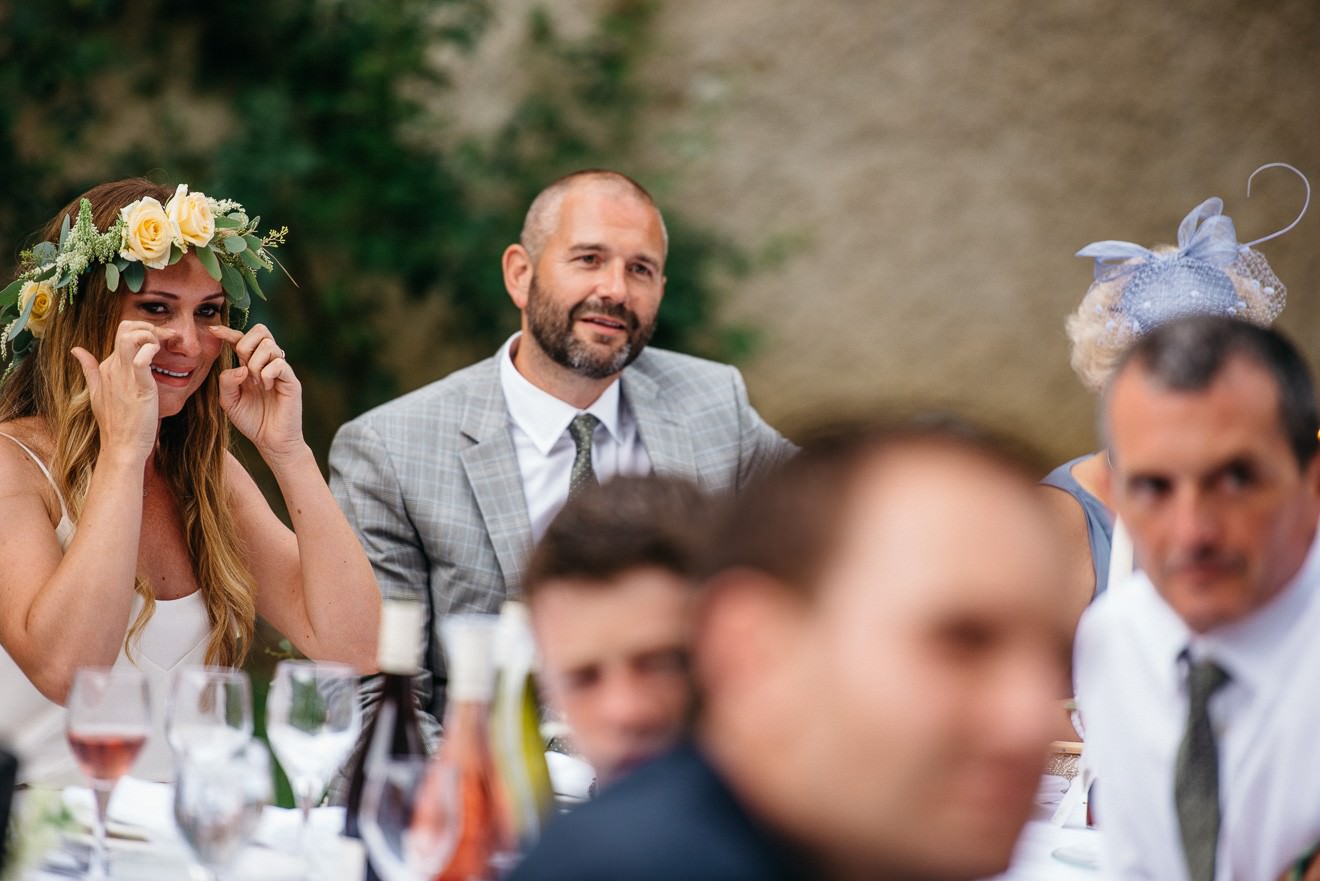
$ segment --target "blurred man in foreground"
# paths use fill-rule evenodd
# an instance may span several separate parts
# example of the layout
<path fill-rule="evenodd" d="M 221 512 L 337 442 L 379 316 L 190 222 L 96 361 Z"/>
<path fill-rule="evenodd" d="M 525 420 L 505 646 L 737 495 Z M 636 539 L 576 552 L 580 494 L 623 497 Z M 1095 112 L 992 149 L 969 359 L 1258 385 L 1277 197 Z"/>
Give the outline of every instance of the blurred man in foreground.
<path fill-rule="evenodd" d="M 706 584 L 694 643 L 695 677 L 701 700 L 693 741 L 633 773 L 554 826 L 512 877 L 518 881 L 631 879 L 964 879 L 990 875 L 1006 867 L 1044 766 L 1068 633 L 1057 595 L 1061 575 L 1058 542 L 1028 468 L 961 432 L 921 428 L 896 431 L 856 431 L 816 442 L 739 497 L 728 530 L 714 539 L 718 573 Z"/>
<path fill-rule="evenodd" d="M 1105 396 L 1105 425 L 1112 456 L 1112 498 L 1132 537 L 1143 571 L 1092 606 L 1078 631 L 1076 670 L 1089 759 L 1099 774 L 1097 811 L 1114 877 L 1167 880 L 1275 879 L 1320 839 L 1320 766 L 1315 761 L 1320 701 L 1314 673 L 1320 666 L 1320 559 L 1314 548 L 1320 496 L 1316 400 L 1308 368 L 1296 349 L 1277 333 L 1229 319 L 1201 317 L 1169 323 L 1140 340 L 1124 358 Z"/>
<path fill-rule="evenodd" d="M 592 765 L 601 784 L 610 782 L 629 769 L 670 749 L 681 737 L 689 718 L 693 698 L 688 661 L 701 551 L 707 535 L 702 526 L 712 502 L 691 483 L 672 477 L 619 477 L 572 498 L 551 523 L 530 558 L 523 585 L 541 658 L 541 678 L 551 704 L 565 716 L 578 751 Z"/>

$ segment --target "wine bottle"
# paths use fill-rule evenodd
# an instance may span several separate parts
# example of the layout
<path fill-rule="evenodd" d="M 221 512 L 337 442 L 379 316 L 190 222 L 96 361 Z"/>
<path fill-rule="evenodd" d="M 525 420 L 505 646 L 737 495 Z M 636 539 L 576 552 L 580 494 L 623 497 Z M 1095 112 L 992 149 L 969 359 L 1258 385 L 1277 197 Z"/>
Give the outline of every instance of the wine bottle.
<path fill-rule="evenodd" d="M 491 720 L 492 750 L 502 786 L 509 815 L 506 822 L 513 829 L 520 851 L 525 853 L 534 845 L 553 810 L 553 792 L 545 756 L 545 744 L 540 731 L 540 710 L 533 674 L 536 652 L 526 605 L 516 601 L 506 601 L 502 606 L 496 639 L 497 677 Z"/>
<path fill-rule="evenodd" d="M 412 688 L 414 677 L 418 674 L 425 617 L 422 604 L 410 601 L 385 600 L 382 604 L 377 659 L 382 678 L 381 691 L 375 714 L 369 721 L 359 742 L 360 746 L 350 770 L 346 803 L 344 836 L 360 838 L 359 815 L 364 785 L 370 763 L 386 758 L 426 754 L 426 746 L 421 731 Z M 379 881 L 369 864 L 366 872 L 369 881 Z"/>
<path fill-rule="evenodd" d="M 496 615 L 461 614 L 448 616 L 441 625 L 449 675 L 444 725 L 444 738 L 434 761 L 448 764 L 457 773 L 457 812 L 459 816 L 459 838 L 453 855 L 435 881 L 486 881 L 494 877 L 492 863 L 512 852 L 512 838 L 504 821 L 505 814 L 489 744 L 488 719 L 494 679 L 493 649 Z"/>

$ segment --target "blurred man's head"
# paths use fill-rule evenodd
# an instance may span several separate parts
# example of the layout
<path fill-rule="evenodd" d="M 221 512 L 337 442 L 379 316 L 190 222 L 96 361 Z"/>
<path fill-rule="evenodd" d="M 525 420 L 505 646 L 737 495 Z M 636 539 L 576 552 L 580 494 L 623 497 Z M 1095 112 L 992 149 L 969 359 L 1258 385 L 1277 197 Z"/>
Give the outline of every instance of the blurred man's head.
<path fill-rule="evenodd" d="M 581 753 L 605 781 L 674 745 L 685 729 L 693 700 L 688 666 L 691 625 L 702 543 L 707 537 L 702 526 L 711 503 L 697 488 L 679 480 L 655 477 L 620 477 L 570 500 L 549 527 L 532 554 L 523 584 L 541 656 L 543 679 L 551 702 L 564 714 Z"/>
<path fill-rule="evenodd" d="M 1059 590 L 1058 540 L 1029 472 L 1010 456 L 958 429 L 919 428 L 896 430 L 858 430 L 806 446 L 801 454 L 738 498 L 732 525 L 715 550 L 722 571 L 707 583 L 695 643 L 697 683 L 703 697 L 698 740 L 749 808 L 816 858 L 835 876 L 969 878 L 992 874 L 1007 865 L 1016 837 L 1031 811 L 1055 717 L 1068 636 Z"/>
<path fill-rule="evenodd" d="M 1105 395 L 1104 424 L 1112 461 L 1112 496 L 1118 513 L 1131 531 L 1138 561 L 1167 602 L 1194 631 L 1202 632 L 1245 618 L 1278 594 L 1300 569 L 1313 539 L 1320 510 L 1320 468 L 1317 464 L 1317 409 L 1310 372 L 1298 351 L 1279 333 L 1230 319 L 1199 317 L 1172 322 L 1143 337 L 1123 359 Z"/>

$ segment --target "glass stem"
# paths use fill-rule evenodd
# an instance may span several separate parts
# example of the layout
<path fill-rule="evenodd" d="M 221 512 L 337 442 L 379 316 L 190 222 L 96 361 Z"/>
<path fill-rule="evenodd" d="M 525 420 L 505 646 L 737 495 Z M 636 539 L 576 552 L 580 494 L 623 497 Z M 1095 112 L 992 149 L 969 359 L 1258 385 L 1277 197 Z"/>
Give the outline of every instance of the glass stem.
<path fill-rule="evenodd" d="M 88 879 L 105 879 L 109 877 L 108 854 L 106 828 L 106 820 L 109 802 L 116 782 L 93 779 L 92 784 L 95 807 L 94 844 L 89 862 Z"/>

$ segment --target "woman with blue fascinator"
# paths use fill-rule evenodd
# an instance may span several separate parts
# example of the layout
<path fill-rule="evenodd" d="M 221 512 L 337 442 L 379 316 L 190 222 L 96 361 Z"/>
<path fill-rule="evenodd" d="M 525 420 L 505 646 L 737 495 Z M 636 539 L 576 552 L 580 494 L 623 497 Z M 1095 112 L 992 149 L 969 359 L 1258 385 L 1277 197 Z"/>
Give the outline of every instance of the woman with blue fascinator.
<path fill-rule="evenodd" d="M 373 667 L 379 595 L 368 559 L 332 497 L 302 433 L 301 384 L 269 329 L 259 324 L 243 329 L 251 296 L 262 296 L 259 277 L 276 266 L 272 250 L 283 243 L 285 229 L 263 232 L 239 203 L 140 179 L 98 184 L 53 217 L 39 244 L 22 254 L 19 277 L 0 292 L 0 662 L 0 738 L 17 746 L 27 781 L 65 782 L 79 778 L 63 734 L 64 707 L 77 668 L 131 665 L 141 670 L 152 692 L 154 726 L 134 773 L 163 780 L 173 775 L 162 719 L 169 672 L 183 664 L 240 665 L 251 645 L 258 613 L 312 658 L 348 662 L 364 672 Z M 294 528 L 279 521 L 246 469 L 229 450 L 230 426 L 249 439 L 277 479 Z"/>
<path fill-rule="evenodd" d="M 1284 229 L 1242 245 L 1238 243 L 1233 221 L 1223 213 L 1223 200 L 1213 196 L 1191 210 L 1178 226 L 1177 246 L 1158 246 L 1151 250 L 1131 242 L 1103 241 L 1086 245 L 1076 256 L 1094 258 L 1094 279 L 1077 310 L 1067 320 L 1066 329 L 1072 344 L 1071 364 L 1085 386 L 1094 393 L 1101 392 L 1125 351 L 1137 338 L 1173 318 L 1197 314 L 1231 316 L 1263 326 L 1270 325 L 1285 307 L 1286 289 L 1254 246 L 1292 230 L 1309 207 L 1310 184 L 1298 170 L 1280 162 L 1258 167 L 1248 180 L 1248 197 L 1252 178 L 1263 169 L 1276 167 L 1295 172 L 1306 186 L 1306 201 L 1296 219 Z M 1106 449 L 1062 463 L 1041 481 L 1069 538 L 1069 605 L 1076 621 L 1095 596 L 1121 581 L 1132 570 L 1131 547 L 1105 499 L 1109 469 Z"/>

